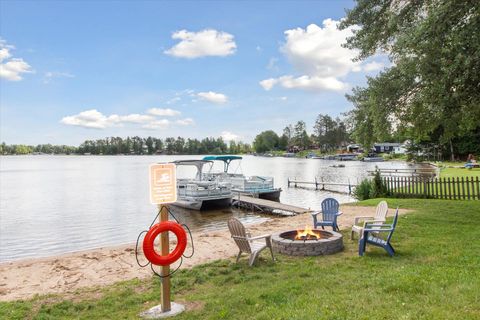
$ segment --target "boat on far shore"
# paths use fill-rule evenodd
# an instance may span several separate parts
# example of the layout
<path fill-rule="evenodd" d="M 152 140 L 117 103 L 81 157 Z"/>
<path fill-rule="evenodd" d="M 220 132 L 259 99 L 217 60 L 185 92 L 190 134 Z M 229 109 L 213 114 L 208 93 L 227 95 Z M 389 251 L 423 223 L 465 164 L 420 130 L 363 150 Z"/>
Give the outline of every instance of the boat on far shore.
<path fill-rule="evenodd" d="M 375 154 L 368 154 L 366 158 L 365 156 L 362 160 L 362 161 L 367 162 L 383 162 L 384 160 L 384 158 L 382 157 L 380 157 Z"/>
<path fill-rule="evenodd" d="M 205 161 L 223 161 L 223 172 L 212 172 L 204 173 L 206 179 L 219 181 L 220 182 L 231 183 L 232 193 L 242 194 L 269 200 L 279 201 L 281 190 L 283 189 L 274 187 L 274 178 L 266 176 L 245 176 L 243 173 L 229 172 L 231 162 L 235 160 L 240 160 L 243 158 L 239 156 L 207 156 L 202 159 Z"/>
<path fill-rule="evenodd" d="M 231 184 L 223 181 L 211 180 L 204 179 L 203 170 L 204 165 L 213 163 L 212 161 L 198 160 L 180 160 L 171 162 L 178 166 L 194 166 L 197 170 L 196 174 L 194 178 L 177 178 L 177 187 L 178 201 L 172 204 L 175 206 L 196 210 L 201 210 L 209 208 L 221 208 L 230 207 L 232 198 Z"/>

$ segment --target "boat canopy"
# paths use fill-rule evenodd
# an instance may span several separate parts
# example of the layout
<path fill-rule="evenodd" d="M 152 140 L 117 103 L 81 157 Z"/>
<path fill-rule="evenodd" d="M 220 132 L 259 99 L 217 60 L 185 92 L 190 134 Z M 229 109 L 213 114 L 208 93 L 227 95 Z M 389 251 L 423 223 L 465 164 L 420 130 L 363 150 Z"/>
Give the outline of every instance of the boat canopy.
<path fill-rule="evenodd" d="M 204 165 L 208 163 L 213 163 L 212 161 L 200 160 L 176 160 L 178 161 L 174 161 L 170 162 L 173 163 L 178 166 L 186 165 L 187 166 L 189 165 L 194 166 L 197 168 L 197 172 L 196 177 L 197 180 L 201 180 L 202 178 L 202 170 Z"/>
<path fill-rule="evenodd" d="M 208 161 L 220 160 L 226 162 L 228 161 L 229 162 L 233 160 L 239 160 L 243 158 L 240 156 L 205 156 L 203 159 L 203 160 Z"/>
<path fill-rule="evenodd" d="M 216 160 L 223 161 L 224 163 L 224 172 L 227 172 L 231 161 L 236 160 L 240 160 L 243 158 L 240 156 L 205 156 L 203 159 L 203 160 L 208 161 L 212 161 Z"/>

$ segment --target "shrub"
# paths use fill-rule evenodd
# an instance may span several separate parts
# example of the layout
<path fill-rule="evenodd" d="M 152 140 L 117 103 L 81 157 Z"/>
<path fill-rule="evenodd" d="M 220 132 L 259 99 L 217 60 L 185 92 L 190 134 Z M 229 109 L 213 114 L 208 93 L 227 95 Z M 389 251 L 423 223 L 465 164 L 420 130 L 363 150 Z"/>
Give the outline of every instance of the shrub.
<path fill-rule="evenodd" d="M 371 182 L 371 189 L 370 198 L 378 198 L 387 196 L 387 189 L 382 179 L 380 174 L 380 170 L 377 169 L 379 168 L 376 168 L 373 180 Z"/>
<path fill-rule="evenodd" d="M 367 179 L 362 180 L 360 184 L 354 189 L 353 194 L 354 197 L 359 200 L 365 200 L 369 199 L 372 192 L 372 183 L 369 179 L 365 178 Z"/>

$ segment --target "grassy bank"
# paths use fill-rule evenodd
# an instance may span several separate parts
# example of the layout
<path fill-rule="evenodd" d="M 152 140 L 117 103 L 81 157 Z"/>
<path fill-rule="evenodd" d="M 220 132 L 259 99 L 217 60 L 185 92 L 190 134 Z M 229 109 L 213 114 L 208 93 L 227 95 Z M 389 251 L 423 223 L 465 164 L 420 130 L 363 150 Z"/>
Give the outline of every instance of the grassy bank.
<path fill-rule="evenodd" d="M 249 269 L 245 258 L 238 265 L 229 260 L 219 261 L 179 272 L 172 280 L 175 301 L 185 303 L 190 310 L 174 319 L 475 319 L 480 318 L 480 230 L 477 225 L 480 215 L 480 201 L 417 200 L 413 199 L 388 199 L 390 207 L 413 208 L 414 212 L 400 218 L 397 230 L 392 240 L 398 254 L 390 259 L 382 249 L 368 247 L 366 257 L 357 257 L 357 243 L 349 240 L 345 230 L 345 252 L 331 256 L 302 258 L 277 255 L 279 261 L 272 263 L 265 252 L 255 267 Z M 65 296 L 40 296 L 28 301 L 0 303 L 0 319 L 55 319 L 59 318 L 94 319 L 135 319 L 138 313 L 159 303 L 159 281 L 155 277 L 150 280 L 133 280 L 120 283 L 105 288 L 82 290 L 73 295 Z M 359 203 L 363 205 L 377 205 L 379 198 Z"/>

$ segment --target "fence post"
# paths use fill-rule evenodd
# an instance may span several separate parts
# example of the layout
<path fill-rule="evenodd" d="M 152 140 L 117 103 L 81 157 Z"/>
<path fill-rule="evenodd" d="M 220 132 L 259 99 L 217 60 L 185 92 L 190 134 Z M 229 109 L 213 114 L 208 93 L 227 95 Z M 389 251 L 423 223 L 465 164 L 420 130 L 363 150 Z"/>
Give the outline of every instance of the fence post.
<path fill-rule="evenodd" d="M 449 197 L 448 197 L 450 201 L 452 198 L 452 192 L 451 188 L 450 177 L 447 178 L 448 184 L 448 189 Z"/>
<path fill-rule="evenodd" d="M 455 179 L 455 177 L 453 177 L 452 180 L 453 197 L 454 201 L 455 200 L 457 199 L 457 195 L 456 184 L 457 186 Z"/>
<path fill-rule="evenodd" d="M 427 198 L 427 186 L 426 181 L 427 180 L 423 179 L 423 194 L 424 198 Z"/>
<path fill-rule="evenodd" d="M 440 194 L 439 198 L 442 199 L 443 199 L 443 195 L 442 184 L 442 178 L 438 178 L 437 181 L 439 181 L 440 188 L 439 191 L 439 196 Z"/>
<path fill-rule="evenodd" d="M 470 194 L 469 181 L 469 177 L 466 177 L 466 181 L 465 181 L 467 193 L 467 199 L 470 200 Z"/>
<path fill-rule="evenodd" d="M 477 196 L 477 200 L 480 199 L 480 183 L 478 175 L 476 178 L 476 188 Z"/>

